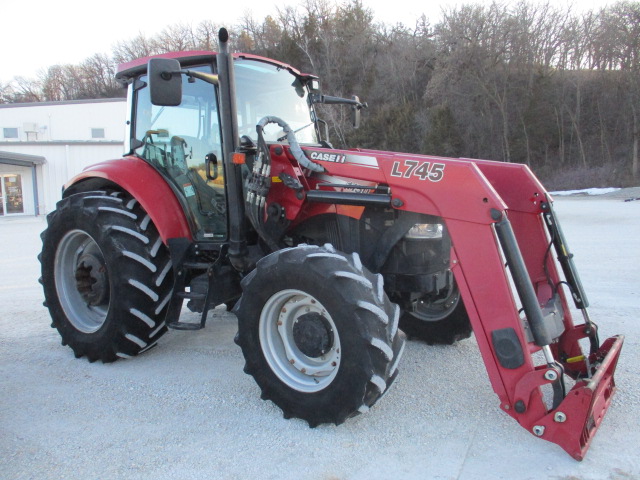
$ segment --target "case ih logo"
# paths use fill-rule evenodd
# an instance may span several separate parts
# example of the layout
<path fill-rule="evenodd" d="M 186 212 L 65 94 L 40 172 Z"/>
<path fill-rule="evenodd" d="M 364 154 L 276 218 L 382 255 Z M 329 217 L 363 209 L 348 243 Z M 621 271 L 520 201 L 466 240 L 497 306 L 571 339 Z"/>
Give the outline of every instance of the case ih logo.
<path fill-rule="evenodd" d="M 345 163 L 346 155 L 340 154 L 332 154 L 324 152 L 318 152 L 314 151 L 309 153 L 312 160 L 316 160 L 332 162 L 337 163 Z"/>

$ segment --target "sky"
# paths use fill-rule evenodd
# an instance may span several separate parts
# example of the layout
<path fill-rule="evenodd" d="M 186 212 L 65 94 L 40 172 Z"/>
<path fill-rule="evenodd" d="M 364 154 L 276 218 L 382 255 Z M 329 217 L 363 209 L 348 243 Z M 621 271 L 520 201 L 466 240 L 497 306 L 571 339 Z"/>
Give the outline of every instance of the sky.
<path fill-rule="evenodd" d="M 32 0 L 25 4 L 18 1 L 4 2 L 1 10 L 3 21 L 0 30 L 0 45 L 3 45 L 0 66 L 0 82 L 7 82 L 17 76 L 34 79 L 40 71 L 57 64 L 77 64 L 96 53 L 110 53 L 113 46 L 119 41 L 128 40 L 142 33 L 151 37 L 172 24 L 183 23 L 196 25 L 201 21 L 207 19 L 218 25 L 235 25 L 246 13 L 258 20 L 270 14 L 275 15 L 277 6 L 295 5 L 301 3 L 294 0 L 282 0 L 278 2 L 271 0 L 181 0 L 174 5 L 169 2 L 155 2 L 123 0 L 109 0 L 95 3 L 84 0 Z M 364 6 L 372 10 L 377 21 L 392 25 L 399 22 L 412 26 L 423 12 L 433 25 L 440 19 L 441 11 L 464 3 L 490 4 L 493 0 L 363 0 Z M 561 8 L 573 3 L 573 10 L 597 9 L 608 4 L 613 0 L 548 0 Z M 547 0 L 529 0 L 534 3 Z"/>

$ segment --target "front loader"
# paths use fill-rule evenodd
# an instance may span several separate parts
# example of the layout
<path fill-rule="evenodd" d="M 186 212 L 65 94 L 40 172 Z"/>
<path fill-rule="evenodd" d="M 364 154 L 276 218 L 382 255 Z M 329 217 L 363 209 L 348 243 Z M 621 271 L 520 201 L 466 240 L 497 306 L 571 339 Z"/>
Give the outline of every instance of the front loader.
<path fill-rule="evenodd" d="M 128 152 L 123 158 L 92 165 L 67 183 L 57 208 L 48 217 L 41 256 L 45 304 L 62 339 L 80 357 L 106 362 L 133 357 L 151 348 L 168 329 L 197 330 L 205 326 L 208 311 L 224 303 L 239 317 L 236 341 L 245 356 L 245 372 L 252 375 L 262 390 L 262 398 L 272 400 L 286 416 L 304 419 L 311 426 L 342 422 L 371 408 L 397 377 L 406 334 L 430 344 L 455 342 L 475 334 L 490 380 L 503 410 L 534 435 L 558 444 L 577 460 L 582 460 L 616 390 L 613 376 L 624 337 L 616 335 L 600 343 L 597 327 L 587 313 L 588 302 L 548 193 L 526 166 L 481 160 L 449 158 L 358 149 L 334 150 L 316 106 L 323 103 L 351 108 L 355 126 L 365 105 L 356 97 L 348 99 L 321 94 L 318 79 L 280 62 L 251 55 L 228 53 L 228 33 L 220 30 L 220 52 L 179 52 L 135 60 L 120 66 L 116 78 L 128 87 L 129 120 Z M 202 313 L 197 324 L 179 319 L 184 300 L 190 310 Z M 573 322 L 572 308 L 582 313 L 579 323 Z"/>

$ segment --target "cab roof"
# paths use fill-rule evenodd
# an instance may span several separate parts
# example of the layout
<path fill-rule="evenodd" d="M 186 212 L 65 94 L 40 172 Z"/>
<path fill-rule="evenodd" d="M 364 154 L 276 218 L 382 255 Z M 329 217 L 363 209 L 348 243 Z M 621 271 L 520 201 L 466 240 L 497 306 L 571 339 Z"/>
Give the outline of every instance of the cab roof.
<path fill-rule="evenodd" d="M 154 58 L 166 58 L 179 60 L 182 66 L 185 67 L 207 63 L 213 63 L 218 53 L 211 51 L 181 51 L 179 52 L 171 52 L 139 58 L 125 63 L 119 64 L 116 73 L 116 80 L 123 84 L 127 84 L 134 78 L 142 74 L 146 73 L 149 59 Z M 232 57 L 258 61 L 270 64 L 288 70 L 294 75 L 303 79 L 318 78 L 314 75 L 302 73 L 298 70 L 288 64 L 271 59 L 255 55 L 242 53 L 234 53 Z"/>

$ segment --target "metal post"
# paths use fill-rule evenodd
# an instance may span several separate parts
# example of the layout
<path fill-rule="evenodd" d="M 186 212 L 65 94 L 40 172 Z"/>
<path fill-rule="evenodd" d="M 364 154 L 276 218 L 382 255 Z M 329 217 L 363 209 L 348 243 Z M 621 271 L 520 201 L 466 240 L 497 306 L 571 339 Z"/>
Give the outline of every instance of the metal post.
<path fill-rule="evenodd" d="M 34 204 L 34 208 L 35 216 L 39 216 L 39 210 L 37 180 L 37 175 L 36 166 L 34 163 L 32 166 L 32 182 L 33 188 Z"/>

